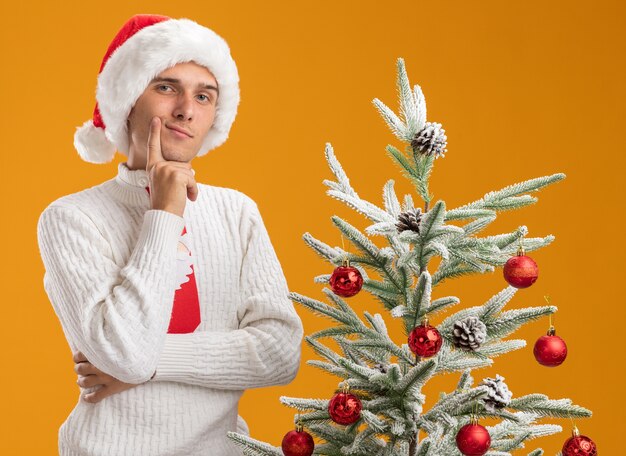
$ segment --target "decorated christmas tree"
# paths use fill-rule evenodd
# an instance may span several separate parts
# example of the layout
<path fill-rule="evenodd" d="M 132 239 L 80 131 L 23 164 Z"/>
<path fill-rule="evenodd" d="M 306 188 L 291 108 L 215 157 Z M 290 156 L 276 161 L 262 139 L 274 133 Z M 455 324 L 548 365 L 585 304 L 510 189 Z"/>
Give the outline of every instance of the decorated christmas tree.
<path fill-rule="evenodd" d="M 539 392 L 514 398 L 501 375 L 475 382 L 471 371 L 493 365 L 495 357 L 526 346 L 526 340 L 508 338 L 524 324 L 557 312 L 548 300 L 547 305 L 508 310 L 504 308 L 520 289 L 532 286 L 538 276 L 538 266 L 528 253 L 551 244 L 553 236 L 530 238 L 524 225 L 512 232 L 482 237 L 478 234 L 494 221 L 499 212 L 522 208 L 538 201 L 531 193 L 565 178 L 561 173 L 532 179 L 485 194 L 481 199 L 450 209 L 443 200 L 433 200 L 428 182 L 437 159 L 445 157 L 447 140 L 442 124 L 427 121 L 426 101 L 419 85 L 411 89 L 402 58 L 397 61 L 398 114 L 377 99 L 372 101 L 395 137 L 404 144 L 403 151 L 388 144 L 387 153 L 413 185 L 422 202 L 417 207 L 410 193 L 399 202 L 392 179 L 384 185 L 382 208 L 361 198 L 351 185 L 330 144 L 326 144 L 325 157 L 336 180 L 325 180 L 328 194 L 363 215 L 371 224 L 363 232 L 336 215 L 331 221 L 354 248 L 332 247 L 305 232 L 303 239 L 318 255 L 334 266 L 334 273 L 315 277 L 315 282 L 329 285 L 323 289 L 327 303 L 291 291 L 290 298 L 318 315 L 329 318 L 336 324 L 304 338 L 322 359 L 307 362 L 341 379 L 331 399 L 308 399 L 280 396 L 280 402 L 296 410 L 294 421 L 296 428 L 285 435 L 280 448 L 234 432 L 227 434 L 249 455 L 396 455 L 401 456 L 506 455 L 525 446 L 529 440 L 563 431 L 559 425 L 538 422 L 545 417 L 578 418 L 591 416 L 591 412 L 567 399 L 551 399 Z M 494 271 L 501 266 L 506 286 L 480 306 L 461 308 L 459 297 L 437 295 L 436 286 L 461 276 Z M 534 343 L 534 356 L 539 363 L 555 368 L 567 357 L 566 343 L 551 329 Z M 425 410 L 424 384 L 437 375 L 458 373 L 456 389 L 440 395 L 437 402 Z M 594 442 L 574 428 L 573 435 L 564 442 L 562 456 L 598 454 Z M 385 310 L 381 313 L 357 315 L 348 302 L 364 292 L 372 294 Z M 401 319 L 403 334 L 389 333 L 384 318 Z M 336 352 L 323 343 L 324 339 L 335 341 L 341 352 Z M 371 239 L 375 236 L 385 239 L 386 245 L 380 249 Z M 489 418 L 497 424 L 483 427 L 479 421 Z M 534 449 L 528 455 L 541 456 L 544 450 Z"/>

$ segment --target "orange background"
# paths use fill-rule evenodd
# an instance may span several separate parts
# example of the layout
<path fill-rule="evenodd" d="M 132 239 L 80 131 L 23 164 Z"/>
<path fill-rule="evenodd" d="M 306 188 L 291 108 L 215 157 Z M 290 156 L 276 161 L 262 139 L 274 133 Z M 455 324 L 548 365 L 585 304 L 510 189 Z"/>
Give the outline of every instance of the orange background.
<path fill-rule="evenodd" d="M 601 455 L 623 453 L 623 445 L 615 434 L 623 420 L 624 337 L 623 258 L 624 138 L 618 132 L 624 117 L 625 6 L 621 1 L 532 1 L 518 2 L 484 1 L 325 2 L 185 2 L 180 6 L 162 1 L 88 3 L 82 2 L 9 2 L 3 6 L 2 51 L 1 188 L 3 252 L 2 277 L 4 327 L 0 334 L 3 397 L 0 454 L 56 454 L 57 430 L 78 399 L 71 353 L 43 288 L 43 269 L 35 238 L 39 213 L 56 198 L 100 183 L 114 176 L 121 154 L 110 164 L 97 166 L 81 161 L 72 146 L 73 131 L 92 115 L 97 70 L 110 40 L 130 14 L 150 12 L 193 19 L 214 29 L 228 41 L 240 72 L 242 101 L 237 119 L 226 145 L 193 162 L 200 182 L 239 189 L 257 201 L 292 291 L 323 300 L 322 285 L 313 283 L 314 276 L 332 271 L 300 238 L 307 231 L 332 245 L 342 245 L 330 218 L 334 213 L 363 229 L 366 219 L 325 195 L 324 179 L 332 177 L 323 156 L 324 143 L 331 142 L 357 193 L 380 206 L 385 180 L 394 177 L 399 195 L 413 190 L 383 151 L 387 143 L 397 144 L 370 102 L 376 96 L 396 110 L 395 59 L 404 56 L 411 82 L 422 86 L 428 105 L 428 120 L 442 122 L 448 136 L 448 154 L 436 163 L 430 189 L 452 209 L 512 183 L 556 172 L 567 173 L 567 180 L 540 191 L 538 205 L 500 215 L 484 234 L 496 234 L 527 224 L 530 236 L 556 235 L 556 242 L 532 255 L 540 265 L 540 278 L 532 288 L 518 292 L 508 308 L 541 305 L 547 293 L 559 307 L 555 326 L 569 346 L 569 358 L 560 368 L 548 369 L 535 363 L 531 344 L 547 329 L 547 320 L 536 321 L 514 334 L 528 340 L 530 347 L 496 359 L 495 367 L 474 372 L 475 381 L 501 373 L 516 396 L 539 391 L 556 398 L 568 397 L 594 411 L 592 419 L 577 421 L 581 431 L 596 440 Z M 255 438 L 277 445 L 292 426 L 293 411 L 279 403 L 278 396 L 330 398 L 339 380 L 304 363 L 318 357 L 304 343 L 301 370 L 291 385 L 246 391 L 239 407 Z M 465 307 L 480 304 L 505 286 L 500 272 L 454 280 L 436 289 L 435 297 L 457 294 Z M 520 455 L 541 445 L 548 455 L 558 451 L 572 428 L 566 419 L 546 419 L 564 425 L 564 433 L 530 442 Z M 332 324 L 296 304 L 307 335 Z M 427 384 L 428 408 L 440 391 L 452 389 L 458 375 L 449 375 Z M 382 307 L 363 293 L 349 301 L 359 311 L 383 312 Z M 384 314 L 397 343 L 403 343 L 400 327 Z"/>

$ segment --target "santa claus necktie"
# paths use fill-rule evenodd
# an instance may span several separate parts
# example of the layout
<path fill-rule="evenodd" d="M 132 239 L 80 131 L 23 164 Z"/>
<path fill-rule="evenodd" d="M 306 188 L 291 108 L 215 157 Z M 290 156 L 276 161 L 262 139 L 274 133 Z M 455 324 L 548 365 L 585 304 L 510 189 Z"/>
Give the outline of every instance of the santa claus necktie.
<path fill-rule="evenodd" d="M 187 232 L 184 226 L 177 249 L 177 260 L 176 283 L 177 287 L 175 294 L 173 307 L 168 333 L 192 333 L 199 325 L 201 320 L 200 313 L 200 308 L 197 288 L 192 260 L 192 254 L 183 241 Z M 150 193 L 149 187 L 145 187 L 149 195 Z"/>

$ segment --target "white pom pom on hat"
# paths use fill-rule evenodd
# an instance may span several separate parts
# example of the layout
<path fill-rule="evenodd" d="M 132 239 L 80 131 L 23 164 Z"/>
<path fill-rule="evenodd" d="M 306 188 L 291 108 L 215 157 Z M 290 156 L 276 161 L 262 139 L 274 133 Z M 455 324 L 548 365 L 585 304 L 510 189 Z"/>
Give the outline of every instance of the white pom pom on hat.
<path fill-rule="evenodd" d="M 138 14 L 130 18 L 119 31 L 111 43 L 102 61 L 96 89 L 96 104 L 92 118 L 76 129 L 74 137 L 74 145 L 80 157 L 87 162 L 100 164 L 112 161 L 116 151 L 128 155 L 128 141 L 127 118 L 136 101 L 155 76 L 178 63 L 193 61 L 209 69 L 217 80 L 219 91 L 214 122 L 196 156 L 202 156 L 220 145 L 226 140 L 237 113 L 240 98 L 238 70 L 225 40 L 211 30 L 188 19 L 175 19 L 159 15 Z"/>

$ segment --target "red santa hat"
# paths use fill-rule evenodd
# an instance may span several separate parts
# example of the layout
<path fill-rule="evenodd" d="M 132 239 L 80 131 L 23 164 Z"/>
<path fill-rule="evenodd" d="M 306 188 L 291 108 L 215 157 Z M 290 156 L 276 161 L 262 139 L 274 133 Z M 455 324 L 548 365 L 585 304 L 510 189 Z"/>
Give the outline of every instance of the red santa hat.
<path fill-rule="evenodd" d="M 93 163 L 106 163 L 112 161 L 116 150 L 128 156 L 127 118 L 136 101 L 154 77 L 163 71 L 179 63 L 192 61 L 209 69 L 217 80 L 219 88 L 215 120 L 197 155 L 201 156 L 222 144 L 227 138 L 232 124 L 235 119 L 240 98 L 238 85 L 239 79 L 236 65 L 230 54 L 230 49 L 225 40 L 211 30 L 188 19 L 173 19 L 166 16 L 141 14 L 133 16 L 127 21 L 111 43 L 102 61 L 97 82 L 96 97 L 97 101 L 92 118 L 76 129 L 74 137 L 74 145 L 83 160 Z"/>

